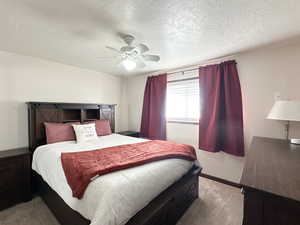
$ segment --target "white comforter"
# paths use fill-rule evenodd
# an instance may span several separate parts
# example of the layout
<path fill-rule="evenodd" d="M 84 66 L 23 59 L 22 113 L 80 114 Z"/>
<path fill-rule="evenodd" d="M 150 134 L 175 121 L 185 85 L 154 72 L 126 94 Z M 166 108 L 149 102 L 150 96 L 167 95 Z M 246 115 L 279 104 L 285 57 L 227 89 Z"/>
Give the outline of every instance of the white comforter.
<path fill-rule="evenodd" d="M 38 147 L 35 151 L 33 157 L 32 167 L 59 195 L 70 207 L 80 213 L 81 215 L 90 220 L 92 225 L 123 225 L 140 210 L 148 204 L 153 199 L 169 186 L 179 179 L 192 167 L 193 163 L 189 161 L 180 159 L 170 159 L 153 162 L 140 166 L 115 172 L 105 175 L 99 177 L 89 184 L 82 199 L 72 198 L 72 191 L 67 183 L 61 163 L 61 152 L 72 152 L 90 150 L 126 144 L 137 143 L 146 141 L 148 140 L 129 137 L 116 134 L 100 137 L 96 140 L 82 144 L 78 144 L 73 141 L 50 144 Z"/>

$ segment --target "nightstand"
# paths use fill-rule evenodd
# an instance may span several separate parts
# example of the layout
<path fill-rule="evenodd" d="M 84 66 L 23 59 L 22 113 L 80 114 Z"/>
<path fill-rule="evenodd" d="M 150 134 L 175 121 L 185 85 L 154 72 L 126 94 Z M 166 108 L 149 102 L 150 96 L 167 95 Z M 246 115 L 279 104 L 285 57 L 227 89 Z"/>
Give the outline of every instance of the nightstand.
<path fill-rule="evenodd" d="M 18 203 L 31 200 L 30 179 L 30 153 L 28 148 L 19 148 L 17 149 L 0 151 L 0 210 L 4 209 Z"/>
<path fill-rule="evenodd" d="M 139 135 L 140 137 L 139 132 L 133 131 L 121 131 L 123 132 L 118 132 L 118 134 L 128 136 L 135 137 L 139 137 Z"/>

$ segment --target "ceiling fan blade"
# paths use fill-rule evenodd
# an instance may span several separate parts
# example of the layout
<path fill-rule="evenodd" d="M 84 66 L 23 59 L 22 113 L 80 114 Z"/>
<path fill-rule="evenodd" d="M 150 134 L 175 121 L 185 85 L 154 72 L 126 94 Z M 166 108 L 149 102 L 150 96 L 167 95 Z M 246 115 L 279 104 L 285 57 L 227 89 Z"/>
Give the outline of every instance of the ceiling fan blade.
<path fill-rule="evenodd" d="M 106 46 L 106 48 L 115 52 L 120 53 L 121 53 L 118 49 L 108 46 Z"/>
<path fill-rule="evenodd" d="M 147 45 L 143 44 L 140 44 L 136 46 L 136 47 L 141 54 L 145 53 L 145 52 L 149 51 L 149 49 Z"/>
<path fill-rule="evenodd" d="M 120 51 L 123 52 L 128 52 L 133 50 L 135 48 L 131 46 L 125 46 L 121 48 Z"/>
<path fill-rule="evenodd" d="M 131 35 L 122 33 L 119 33 L 119 35 L 127 45 L 131 45 L 132 43 L 135 39 L 135 37 Z"/>
<path fill-rule="evenodd" d="M 144 68 L 146 65 L 143 61 L 139 60 L 135 60 L 136 64 L 136 67 L 139 68 Z"/>
<path fill-rule="evenodd" d="M 147 61 L 153 61 L 158 62 L 160 60 L 160 56 L 156 55 L 142 55 L 143 59 Z"/>

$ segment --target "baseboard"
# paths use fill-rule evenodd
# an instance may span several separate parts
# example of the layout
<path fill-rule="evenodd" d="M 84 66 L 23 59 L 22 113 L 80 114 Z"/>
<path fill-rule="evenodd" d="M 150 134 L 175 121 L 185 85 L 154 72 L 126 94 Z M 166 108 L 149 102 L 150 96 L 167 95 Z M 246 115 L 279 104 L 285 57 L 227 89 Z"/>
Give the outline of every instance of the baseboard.
<path fill-rule="evenodd" d="M 240 184 L 230 181 L 220 178 L 213 176 L 203 173 L 202 174 L 201 172 L 200 177 L 203 177 L 217 182 L 232 186 L 238 188 L 242 188 L 242 186 Z"/>

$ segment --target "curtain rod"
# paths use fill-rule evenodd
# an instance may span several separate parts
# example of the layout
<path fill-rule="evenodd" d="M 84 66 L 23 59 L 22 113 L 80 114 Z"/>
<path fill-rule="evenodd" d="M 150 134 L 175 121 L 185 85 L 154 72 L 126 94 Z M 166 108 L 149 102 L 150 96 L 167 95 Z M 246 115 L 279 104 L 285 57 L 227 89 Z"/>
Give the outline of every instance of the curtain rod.
<path fill-rule="evenodd" d="M 174 72 L 168 73 L 166 74 L 169 75 L 170 75 L 178 73 L 182 73 L 187 72 L 194 71 L 199 69 L 199 66 L 198 68 L 188 69 Z"/>
<path fill-rule="evenodd" d="M 180 68 L 168 70 L 172 72 L 162 71 L 158 71 L 153 74 L 154 75 L 162 74 L 163 73 L 167 73 L 165 74 L 169 75 L 177 73 L 182 73 L 197 70 L 200 68 L 198 67 L 205 66 L 211 64 L 217 63 L 221 63 L 222 61 L 229 60 L 233 59 L 236 55 L 234 53 L 233 55 L 223 56 L 225 57 L 216 58 L 200 62 L 197 64 L 191 65 L 186 67 L 184 67 L 188 69 Z M 193 68 L 194 67 L 196 68 Z"/>

